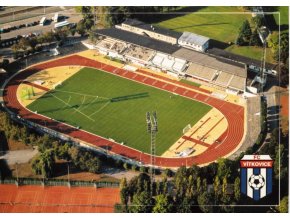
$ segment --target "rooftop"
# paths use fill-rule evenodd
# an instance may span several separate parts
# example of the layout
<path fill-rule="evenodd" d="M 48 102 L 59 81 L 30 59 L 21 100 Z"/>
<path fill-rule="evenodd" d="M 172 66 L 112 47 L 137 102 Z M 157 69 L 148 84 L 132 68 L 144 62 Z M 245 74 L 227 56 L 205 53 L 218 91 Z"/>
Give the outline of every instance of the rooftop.
<path fill-rule="evenodd" d="M 217 48 L 210 48 L 212 49 L 208 49 L 207 52 L 214 55 L 219 56 L 236 61 L 244 63 L 248 65 L 261 66 L 261 61 L 259 60 L 257 60 L 243 56 L 232 53 L 228 51 Z M 275 68 L 276 65 L 268 63 L 266 63 L 266 67 L 267 69 L 271 69 Z"/>
<path fill-rule="evenodd" d="M 159 51 L 167 54 L 171 54 L 178 50 L 179 48 L 178 46 L 174 45 L 161 41 L 153 39 L 152 38 L 141 35 L 135 34 L 128 31 L 123 30 L 115 28 L 112 28 L 108 29 L 104 29 L 96 30 L 95 33 L 101 35 L 109 37 L 133 44 Z"/>
<path fill-rule="evenodd" d="M 178 39 L 181 41 L 187 42 L 188 43 L 197 45 L 201 46 L 205 44 L 205 43 L 210 40 L 209 39 L 208 37 L 203 36 L 188 32 L 184 32 L 180 38 Z"/>
<path fill-rule="evenodd" d="M 247 72 L 244 64 L 239 63 L 226 59 L 213 56 L 188 49 L 184 48 L 180 48 L 175 52 L 172 55 L 200 65 L 209 67 L 217 70 L 226 72 L 245 78 L 247 77 Z"/>
<path fill-rule="evenodd" d="M 143 22 L 135 19 L 127 19 L 122 23 L 128 25 L 138 27 L 138 28 L 153 32 L 156 32 L 160 34 L 172 37 L 177 39 L 183 34 L 179 32 L 178 32 L 163 28 L 149 24 Z"/>

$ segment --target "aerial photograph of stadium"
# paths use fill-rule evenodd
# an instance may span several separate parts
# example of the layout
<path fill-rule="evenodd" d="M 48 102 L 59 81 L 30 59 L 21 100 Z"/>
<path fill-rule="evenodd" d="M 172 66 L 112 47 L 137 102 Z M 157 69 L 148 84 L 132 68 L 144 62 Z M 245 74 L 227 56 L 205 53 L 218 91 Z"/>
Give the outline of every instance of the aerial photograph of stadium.
<path fill-rule="evenodd" d="M 0 6 L 0 213 L 250 213 L 288 213 L 289 173 L 289 6 Z"/>

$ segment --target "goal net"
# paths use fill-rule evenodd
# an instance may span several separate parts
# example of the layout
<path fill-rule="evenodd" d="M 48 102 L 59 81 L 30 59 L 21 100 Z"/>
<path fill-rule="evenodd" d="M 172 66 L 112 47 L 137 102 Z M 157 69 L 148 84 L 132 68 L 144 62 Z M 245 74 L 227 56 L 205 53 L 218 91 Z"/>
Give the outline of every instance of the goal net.
<path fill-rule="evenodd" d="M 183 128 L 183 134 L 187 133 L 191 128 L 191 125 L 189 123 L 187 126 Z"/>

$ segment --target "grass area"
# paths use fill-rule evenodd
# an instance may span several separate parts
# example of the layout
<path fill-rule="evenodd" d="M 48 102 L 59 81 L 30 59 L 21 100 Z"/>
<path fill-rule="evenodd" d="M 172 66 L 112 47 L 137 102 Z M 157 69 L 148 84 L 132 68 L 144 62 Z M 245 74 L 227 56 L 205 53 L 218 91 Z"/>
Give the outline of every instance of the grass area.
<path fill-rule="evenodd" d="M 278 7 L 278 12 L 280 12 L 280 25 L 289 25 L 289 10 L 288 6 L 278 6 L 277 9 Z M 279 15 L 277 14 L 275 14 L 274 17 L 277 25 L 279 25 Z"/>
<path fill-rule="evenodd" d="M 185 31 L 192 32 L 206 36 L 212 39 L 218 40 L 226 43 L 233 42 L 236 38 L 239 28 L 245 19 L 250 19 L 252 15 L 248 14 L 232 14 L 228 13 L 220 14 L 222 12 L 243 12 L 241 8 L 237 7 L 229 7 L 225 6 L 221 7 L 216 7 L 212 6 L 210 7 L 206 7 L 201 9 L 196 12 L 190 13 L 183 16 L 178 16 L 174 18 L 157 23 L 157 25 L 170 29 L 181 32 Z M 216 13 L 209 13 L 207 12 L 218 12 Z"/>
<path fill-rule="evenodd" d="M 225 49 L 228 51 L 239 55 L 240 55 L 248 57 L 253 59 L 260 60 L 261 60 L 263 53 L 263 49 L 262 47 L 248 46 L 241 46 L 233 45 Z M 273 53 L 271 49 L 269 48 L 267 48 L 266 55 L 266 62 L 271 63 L 275 63 L 274 59 L 273 58 Z"/>
<path fill-rule="evenodd" d="M 84 68 L 68 79 L 60 86 L 44 95 L 29 105 L 29 109 L 52 118 L 68 123 L 74 126 L 79 126 L 83 129 L 101 136 L 114 139 L 118 142 L 124 142 L 126 145 L 144 152 L 150 152 L 150 137 L 147 131 L 145 117 L 146 111 L 157 111 L 159 130 L 157 137 L 157 147 L 156 154 L 160 155 L 166 151 L 169 147 L 181 137 L 183 128 L 188 124 L 193 125 L 205 115 L 211 108 L 210 106 L 148 86 L 141 84 L 101 71 L 87 68 Z"/>
<path fill-rule="evenodd" d="M 197 87 L 200 87 L 202 85 L 195 82 L 184 79 L 181 79 L 180 82 L 190 85 Z"/>

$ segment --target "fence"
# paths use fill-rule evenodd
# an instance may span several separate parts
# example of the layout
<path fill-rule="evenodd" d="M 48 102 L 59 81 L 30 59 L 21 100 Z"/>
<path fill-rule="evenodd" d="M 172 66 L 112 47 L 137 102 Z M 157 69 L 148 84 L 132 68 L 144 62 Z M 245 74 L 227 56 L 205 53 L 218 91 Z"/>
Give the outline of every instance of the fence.
<path fill-rule="evenodd" d="M 6 179 L 0 180 L 0 184 L 14 184 L 18 186 L 25 185 L 33 185 L 52 186 L 59 186 L 78 187 L 93 187 L 97 188 L 108 187 L 119 187 L 119 182 L 99 181 L 70 181 L 66 180 L 48 179 L 44 179 L 24 178 L 20 178 L 16 179 L 15 178 L 11 179 Z"/>

